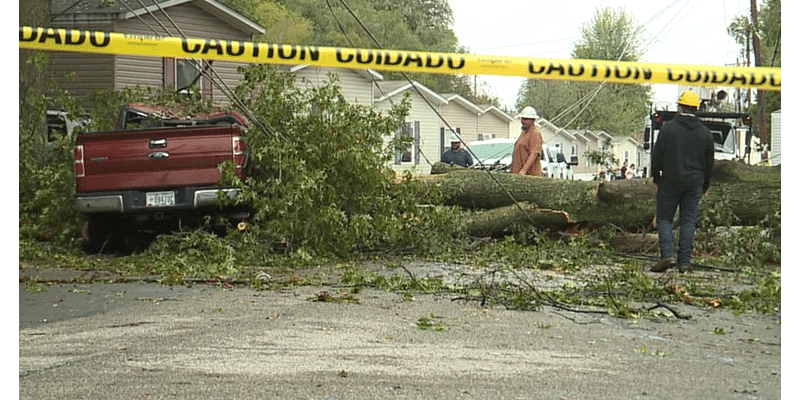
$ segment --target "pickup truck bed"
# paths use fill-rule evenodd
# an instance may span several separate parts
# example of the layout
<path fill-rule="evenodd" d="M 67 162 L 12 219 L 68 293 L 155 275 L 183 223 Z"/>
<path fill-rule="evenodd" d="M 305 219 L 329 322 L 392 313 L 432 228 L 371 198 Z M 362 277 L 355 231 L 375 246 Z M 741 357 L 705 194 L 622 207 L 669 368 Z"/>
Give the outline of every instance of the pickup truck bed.
<path fill-rule="evenodd" d="M 117 122 L 120 130 L 86 133 L 77 136 L 75 141 L 76 209 L 87 217 L 86 241 L 89 252 L 100 252 L 110 241 L 116 245 L 133 230 L 142 229 L 160 231 L 195 225 L 206 215 L 221 215 L 233 220 L 247 218 L 247 211 L 240 209 L 220 209 L 217 201 L 220 191 L 232 198 L 238 193 L 233 189 L 219 186 L 221 175 L 219 165 L 226 161 L 234 161 L 240 180 L 245 178 L 246 148 L 244 142 L 244 120 L 236 116 L 218 116 L 184 119 L 148 119 L 148 123 L 134 125 L 156 125 L 130 130 L 131 115 L 138 116 L 141 123 L 151 114 L 142 111 L 143 107 L 127 107 L 119 118 L 128 124 Z"/>

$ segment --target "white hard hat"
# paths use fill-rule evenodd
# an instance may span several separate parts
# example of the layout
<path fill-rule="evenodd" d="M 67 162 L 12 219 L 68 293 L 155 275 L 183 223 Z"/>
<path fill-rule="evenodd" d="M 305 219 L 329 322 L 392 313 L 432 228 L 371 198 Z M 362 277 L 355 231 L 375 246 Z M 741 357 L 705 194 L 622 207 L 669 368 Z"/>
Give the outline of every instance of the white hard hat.
<path fill-rule="evenodd" d="M 462 142 L 456 134 L 451 134 L 450 141 L 451 143 L 456 142 Z"/>
<path fill-rule="evenodd" d="M 526 108 L 525 106 L 521 112 L 520 117 L 520 118 L 525 119 L 525 118 L 530 119 L 538 119 L 539 115 L 538 114 L 534 108 L 530 106 L 526 106 Z"/>

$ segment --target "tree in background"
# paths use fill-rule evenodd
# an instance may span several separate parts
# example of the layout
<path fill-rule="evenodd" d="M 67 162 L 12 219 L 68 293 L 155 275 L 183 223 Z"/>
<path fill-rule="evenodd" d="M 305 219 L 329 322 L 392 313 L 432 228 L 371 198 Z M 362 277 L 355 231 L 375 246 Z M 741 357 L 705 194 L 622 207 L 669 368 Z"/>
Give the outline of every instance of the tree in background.
<path fill-rule="evenodd" d="M 454 53 L 464 53 L 453 30 L 453 12 L 447 0 L 408 0 L 402 1 L 380 0 L 222 0 L 226 4 L 267 28 L 267 33 L 257 39 L 268 42 L 322 46 L 364 48 L 378 48 L 377 40 L 383 48 L 390 49 Z M 468 76 L 422 74 L 407 74 L 411 78 L 439 93 L 457 93 L 477 104 L 500 104 L 496 97 L 476 94 Z M 404 80 L 404 75 L 394 72 L 384 72 L 385 80 Z"/>
<path fill-rule="evenodd" d="M 520 89 L 516 106 L 521 108 L 527 105 L 533 105 L 542 117 L 564 128 L 590 127 L 592 129 L 603 130 L 614 135 L 633 136 L 641 129 L 643 120 L 649 111 L 649 105 L 652 92 L 650 88 L 644 85 L 554 81 L 542 80 L 527 80 Z M 575 45 L 571 55 L 573 59 L 593 59 L 632 62 L 639 61 L 642 55 L 642 42 L 639 26 L 635 18 L 623 8 L 604 7 L 597 9 L 593 18 L 581 25 L 581 38 Z"/>
<path fill-rule="evenodd" d="M 288 9 L 283 5 L 275 1 L 243 0 L 222 0 L 223 3 L 236 10 L 265 28 L 266 32 L 262 35 L 256 35 L 255 40 L 270 43 L 278 43 L 295 44 L 308 43 L 313 36 L 313 28 L 311 22 L 302 16 Z"/>

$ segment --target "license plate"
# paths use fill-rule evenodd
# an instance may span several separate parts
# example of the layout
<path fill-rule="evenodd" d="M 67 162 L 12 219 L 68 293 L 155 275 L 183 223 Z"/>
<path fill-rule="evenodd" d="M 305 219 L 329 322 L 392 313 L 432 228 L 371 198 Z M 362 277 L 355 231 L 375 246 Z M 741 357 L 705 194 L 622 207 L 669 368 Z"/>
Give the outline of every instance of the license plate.
<path fill-rule="evenodd" d="M 175 205 L 175 193 L 172 191 L 167 191 L 165 192 L 152 192 L 146 193 L 146 207 L 169 207 Z"/>

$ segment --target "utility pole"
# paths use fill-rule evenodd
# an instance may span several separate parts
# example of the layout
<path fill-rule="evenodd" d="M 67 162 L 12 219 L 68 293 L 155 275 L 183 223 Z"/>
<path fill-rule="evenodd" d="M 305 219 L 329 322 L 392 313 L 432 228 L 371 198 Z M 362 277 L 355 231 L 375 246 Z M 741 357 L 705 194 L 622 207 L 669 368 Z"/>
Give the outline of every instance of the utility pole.
<path fill-rule="evenodd" d="M 736 112 L 742 112 L 743 105 L 742 104 L 742 91 L 740 87 L 736 87 Z M 738 56 L 737 57 L 737 67 L 741 67 L 741 62 Z"/>
<path fill-rule="evenodd" d="M 755 66 L 760 68 L 763 64 L 763 56 L 761 50 L 761 48 L 758 25 L 758 21 L 757 0 L 751 0 L 751 11 L 753 26 L 752 37 L 754 53 L 755 53 Z M 767 132 L 765 100 L 766 94 L 764 90 L 758 90 L 757 93 L 758 108 L 757 119 L 759 135 L 762 144 L 768 142 L 768 132 Z"/>
<path fill-rule="evenodd" d="M 751 47 L 751 42 L 750 37 L 751 39 L 753 27 L 749 24 L 747 28 L 746 47 L 745 53 L 746 57 L 746 67 L 751 67 L 751 61 L 750 56 L 751 50 L 750 45 Z M 748 88 L 746 98 L 746 105 L 748 109 L 752 104 L 752 90 Z"/>

